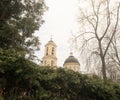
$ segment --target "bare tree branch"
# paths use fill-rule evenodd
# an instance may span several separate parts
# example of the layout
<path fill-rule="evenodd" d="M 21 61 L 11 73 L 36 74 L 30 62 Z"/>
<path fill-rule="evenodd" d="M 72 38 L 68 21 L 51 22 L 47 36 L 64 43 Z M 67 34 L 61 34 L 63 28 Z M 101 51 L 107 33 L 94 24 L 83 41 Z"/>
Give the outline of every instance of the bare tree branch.
<path fill-rule="evenodd" d="M 75 36 L 75 39 L 79 38 L 86 34 L 91 33 L 89 34 L 94 34 L 94 32 L 90 31 L 92 32 L 84 32 L 77 36 Z"/>
<path fill-rule="evenodd" d="M 109 5 L 109 1 L 107 0 L 107 25 L 105 31 L 103 35 L 100 39 L 101 40 L 104 38 L 108 31 L 110 24 L 111 20 L 110 22 L 110 16 Z"/>
<path fill-rule="evenodd" d="M 114 36 L 116 32 L 119 20 L 119 15 L 120 3 L 119 4 L 117 11 L 117 16 L 116 23 L 114 29 L 114 30 L 111 37 L 109 42 L 107 46 L 103 56 L 105 57 L 106 54 L 108 50 Z"/>

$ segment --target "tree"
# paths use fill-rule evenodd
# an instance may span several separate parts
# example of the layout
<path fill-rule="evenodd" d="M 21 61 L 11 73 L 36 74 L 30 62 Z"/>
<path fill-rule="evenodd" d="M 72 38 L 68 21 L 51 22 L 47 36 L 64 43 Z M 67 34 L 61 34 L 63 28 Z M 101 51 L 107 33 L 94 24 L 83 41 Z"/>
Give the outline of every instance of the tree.
<path fill-rule="evenodd" d="M 89 6 L 89 8 L 87 8 L 87 10 L 83 8 L 80 8 L 79 25 L 80 23 L 81 27 L 79 35 L 75 37 L 75 39 L 77 42 L 79 38 L 81 42 L 82 40 L 82 45 L 81 47 L 84 51 L 84 53 L 86 48 L 87 50 L 87 54 L 90 56 L 87 56 L 89 61 L 93 64 L 94 63 L 94 67 L 97 62 L 99 66 L 101 63 L 102 73 L 103 79 L 106 79 L 107 75 L 106 74 L 106 57 L 112 43 L 113 39 L 115 35 L 118 31 L 119 30 L 118 26 L 120 25 L 119 20 L 119 15 L 120 3 L 117 3 L 117 5 L 114 1 L 106 0 L 86 0 L 85 2 L 87 6 Z M 95 62 L 90 61 L 92 60 L 90 59 L 93 58 Z M 105 39 L 109 37 L 109 40 L 107 40 Z"/>
<path fill-rule="evenodd" d="M 119 49 L 120 51 L 119 37 L 120 37 L 119 32 L 116 34 L 115 35 L 112 42 L 110 46 L 110 50 L 108 51 L 107 60 L 106 60 L 108 68 L 107 67 L 108 74 L 111 76 L 109 77 L 115 81 L 119 81 L 120 77 L 119 79 L 120 73 L 119 75 L 120 69 L 120 54 Z M 109 41 L 109 38 L 108 39 Z"/>
<path fill-rule="evenodd" d="M 35 100 L 39 97 L 40 91 L 42 90 L 40 85 L 38 81 L 40 80 L 40 78 L 37 71 L 39 67 L 34 63 L 30 61 L 29 60 L 22 57 L 20 57 L 16 54 L 12 54 L 7 50 L 2 53 L 2 57 L 0 56 L 1 59 L 0 64 L 0 97 L 1 97 L 5 98 L 2 100 L 24 100 L 28 99 Z M 25 98 L 27 99 L 22 99 Z"/>
<path fill-rule="evenodd" d="M 35 50 L 39 49 L 39 39 L 34 34 L 35 31 L 39 29 L 39 28 L 43 23 L 42 16 L 46 9 L 46 4 L 45 6 L 44 0 L 1 0 L 0 3 L 0 52 L 0 99 L 15 100 L 20 100 L 24 98 L 24 100 L 29 99 L 33 100 L 37 100 L 39 97 L 40 92 L 41 94 L 41 88 L 40 84 L 38 84 L 39 77 L 37 77 L 36 78 L 38 65 L 37 65 L 28 59 L 25 58 L 33 58 L 34 49 Z"/>
<path fill-rule="evenodd" d="M 2 54 L 3 56 L 0 63 L 0 99 L 3 100 L 109 100 L 119 100 L 120 96 L 120 87 L 118 84 L 111 82 L 113 81 L 107 80 L 103 81 L 102 79 L 97 76 L 91 76 L 83 75 L 77 72 L 75 72 L 71 70 L 66 70 L 62 68 L 55 69 L 43 67 L 41 67 L 30 61 L 22 57 L 18 57 L 18 55 L 11 55 L 11 53 L 8 53 L 8 50 Z"/>
<path fill-rule="evenodd" d="M 39 49 L 39 42 L 40 44 L 38 37 L 34 36 L 35 29 L 36 30 L 38 30 L 41 25 L 44 21 L 42 20 L 42 16 L 46 9 L 46 7 L 44 1 L 45 0 L 1 0 L 0 5 L 0 40 L 0 48 L 5 49 L 3 50 L 11 49 L 15 52 L 20 52 L 19 56 L 20 55 L 21 55 L 25 56 L 26 54 L 30 55 L 33 54 L 33 50 L 35 50 Z"/>

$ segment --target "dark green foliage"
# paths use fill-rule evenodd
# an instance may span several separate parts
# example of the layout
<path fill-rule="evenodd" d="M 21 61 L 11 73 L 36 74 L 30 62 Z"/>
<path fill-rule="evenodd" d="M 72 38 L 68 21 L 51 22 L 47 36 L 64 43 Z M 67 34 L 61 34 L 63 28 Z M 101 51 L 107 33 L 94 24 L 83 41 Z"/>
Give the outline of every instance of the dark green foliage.
<path fill-rule="evenodd" d="M 1 52 L 2 58 L 0 55 L 0 99 L 7 100 L 120 100 L 120 86 L 117 84 L 109 80 L 104 81 L 99 78 L 100 77 L 94 76 L 89 76 L 74 72 L 70 70 L 65 70 L 62 68 L 55 69 L 43 67 L 41 67 L 26 59 L 17 55 L 14 53 L 7 53 L 8 51 L 6 52 Z"/>
<path fill-rule="evenodd" d="M 39 28 L 44 21 L 42 20 L 42 16 L 46 9 L 46 7 L 44 3 L 44 0 L 0 0 L 0 48 L 5 49 L 3 50 L 14 49 L 15 52 L 23 52 L 24 56 L 27 54 L 30 58 L 34 51 L 35 50 L 39 49 L 39 41 L 37 37 L 35 35 L 34 37 L 34 32 L 39 29 Z"/>

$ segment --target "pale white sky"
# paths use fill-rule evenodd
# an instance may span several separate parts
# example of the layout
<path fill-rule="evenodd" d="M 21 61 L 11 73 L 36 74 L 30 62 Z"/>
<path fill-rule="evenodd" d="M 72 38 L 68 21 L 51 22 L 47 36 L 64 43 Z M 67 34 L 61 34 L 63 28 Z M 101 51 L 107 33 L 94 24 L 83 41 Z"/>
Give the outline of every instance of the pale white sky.
<path fill-rule="evenodd" d="M 53 40 L 57 45 L 57 54 L 58 62 L 58 66 L 63 66 L 64 60 L 69 56 L 70 50 L 70 39 L 72 36 L 71 34 L 77 31 L 77 24 L 76 26 L 77 20 L 77 14 L 78 8 L 77 4 L 78 0 L 45 0 L 46 4 L 49 8 L 47 12 L 44 14 L 44 18 L 45 22 L 40 29 L 40 30 L 35 33 L 40 37 L 41 43 L 40 49 L 42 49 L 38 52 L 36 52 L 36 54 L 40 60 L 43 56 L 44 52 L 44 46 L 50 39 L 51 35 L 53 36 Z M 79 57 L 75 54 L 77 53 L 72 53 L 76 56 L 74 57 Z"/>

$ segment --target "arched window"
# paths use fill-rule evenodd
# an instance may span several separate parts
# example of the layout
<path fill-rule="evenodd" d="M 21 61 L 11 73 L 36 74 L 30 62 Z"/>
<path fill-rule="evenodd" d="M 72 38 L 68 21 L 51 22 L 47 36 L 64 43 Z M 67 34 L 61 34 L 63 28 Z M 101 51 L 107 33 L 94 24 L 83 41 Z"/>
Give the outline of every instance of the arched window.
<path fill-rule="evenodd" d="M 54 61 L 52 59 L 51 64 L 51 66 L 54 66 Z"/>
<path fill-rule="evenodd" d="M 47 61 L 45 61 L 44 64 L 45 66 L 47 63 Z"/>
<path fill-rule="evenodd" d="M 69 66 L 69 69 L 71 69 L 71 66 Z"/>
<path fill-rule="evenodd" d="M 54 55 L 54 47 L 52 47 L 52 55 Z"/>
<path fill-rule="evenodd" d="M 48 54 L 48 48 L 47 46 L 46 53 L 46 57 Z"/>
<path fill-rule="evenodd" d="M 75 65 L 74 67 L 74 71 L 76 71 L 77 70 Z"/>

